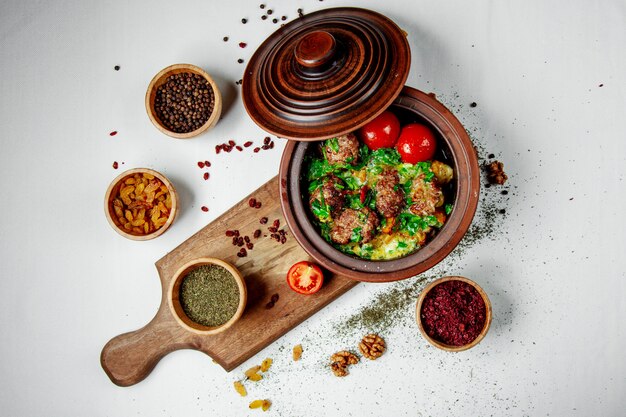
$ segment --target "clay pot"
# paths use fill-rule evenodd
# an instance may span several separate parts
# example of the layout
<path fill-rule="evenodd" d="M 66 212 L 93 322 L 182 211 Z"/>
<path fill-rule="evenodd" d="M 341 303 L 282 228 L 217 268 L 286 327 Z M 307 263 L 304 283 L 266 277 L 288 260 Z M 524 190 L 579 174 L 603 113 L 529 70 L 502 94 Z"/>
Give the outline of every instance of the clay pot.
<path fill-rule="evenodd" d="M 436 133 L 439 149 L 436 159 L 442 159 L 453 167 L 455 175 L 448 193 L 452 195 L 453 209 L 444 225 L 434 238 L 417 251 L 404 257 L 386 261 L 372 261 L 344 254 L 322 238 L 312 221 L 313 217 L 308 207 L 308 194 L 302 172 L 304 157 L 308 152 L 313 152 L 319 142 L 305 142 L 289 141 L 285 147 L 280 166 L 280 192 L 282 209 L 289 227 L 297 240 L 307 253 L 321 265 L 331 271 L 355 280 L 375 282 L 386 282 L 404 279 L 421 273 L 431 268 L 445 258 L 456 246 L 467 232 L 477 207 L 480 186 L 479 179 L 480 175 L 477 157 L 469 136 L 459 121 L 444 105 L 437 101 L 434 95 L 430 95 L 406 86 L 389 108 L 399 116 L 402 124 L 413 122 L 425 123 Z"/>

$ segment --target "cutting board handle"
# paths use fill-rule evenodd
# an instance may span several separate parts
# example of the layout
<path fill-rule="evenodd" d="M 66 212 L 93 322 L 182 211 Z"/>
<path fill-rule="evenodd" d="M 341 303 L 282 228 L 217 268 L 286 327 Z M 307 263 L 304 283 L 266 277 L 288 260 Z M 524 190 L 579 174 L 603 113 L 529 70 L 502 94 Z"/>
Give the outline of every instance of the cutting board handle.
<path fill-rule="evenodd" d="M 167 322 L 159 319 L 158 315 L 147 325 L 141 329 L 116 336 L 105 345 L 101 353 L 101 365 L 113 383 L 120 386 L 128 386 L 133 385 L 145 379 L 163 356 L 175 350 L 185 347 L 185 342 L 181 343 L 180 335 L 176 335 L 176 327 Z"/>

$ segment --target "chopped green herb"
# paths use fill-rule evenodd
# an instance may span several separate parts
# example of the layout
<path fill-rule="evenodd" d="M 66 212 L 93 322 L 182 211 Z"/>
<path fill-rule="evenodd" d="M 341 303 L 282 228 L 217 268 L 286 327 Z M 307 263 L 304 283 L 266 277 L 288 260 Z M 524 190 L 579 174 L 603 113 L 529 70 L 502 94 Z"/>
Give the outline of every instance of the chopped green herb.
<path fill-rule="evenodd" d="M 335 153 L 339 152 L 339 147 L 338 138 L 335 137 L 335 138 L 328 139 L 325 144 L 325 146 L 329 148 Z"/>
<path fill-rule="evenodd" d="M 452 212 L 453 208 L 453 205 L 448 203 L 447 205 L 446 203 L 444 207 L 446 215 L 448 215 Z"/>
<path fill-rule="evenodd" d="M 351 242 L 359 243 L 363 238 L 361 234 L 362 227 L 357 227 L 352 230 L 352 233 L 350 239 Z"/>
<path fill-rule="evenodd" d="M 406 231 L 409 235 L 413 236 L 419 231 L 423 231 L 427 229 L 432 226 L 440 227 L 441 225 L 435 216 L 428 216 L 422 217 L 418 216 L 408 213 L 402 213 L 398 216 L 399 222 L 399 226 L 400 230 Z"/>
<path fill-rule="evenodd" d="M 331 220 L 330 209 L 328 205 L 323 202 L 319 200 L 313 200 L 311 204 L 311 208 L 314 215 L 322 222 L 326 222 Z"/>
<path fill-rule="evenodd" d="M 346 199 L 348 207 L 353 209 L 358 210 L 362 209 L 365 206 L 361 203 L 360 199 L 360 195 L 358 194 L 346 194 Z"/>

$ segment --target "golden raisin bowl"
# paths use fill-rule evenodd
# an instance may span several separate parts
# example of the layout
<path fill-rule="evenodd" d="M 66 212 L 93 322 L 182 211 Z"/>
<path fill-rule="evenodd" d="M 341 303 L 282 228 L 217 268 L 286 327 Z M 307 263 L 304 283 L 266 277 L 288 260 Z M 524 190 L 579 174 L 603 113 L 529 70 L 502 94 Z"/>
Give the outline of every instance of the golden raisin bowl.
<path fill-rule="evenodd" d="M 164 233 L 174 221 L 178 213 L 178 196 L 172 183 L 162 174 L 154 170 L 146 168 L 135 168 L 122 173 L 112 181 L 107 190 L 105 196 L 104 206 L 106 218 L 115 231 L 126 238 L 139 241 L 154 239 Z"/>

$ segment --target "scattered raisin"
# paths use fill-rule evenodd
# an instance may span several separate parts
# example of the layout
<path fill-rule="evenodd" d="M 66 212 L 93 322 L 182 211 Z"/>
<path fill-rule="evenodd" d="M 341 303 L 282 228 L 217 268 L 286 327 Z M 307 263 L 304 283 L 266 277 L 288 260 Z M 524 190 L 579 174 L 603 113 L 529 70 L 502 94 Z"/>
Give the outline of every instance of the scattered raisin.
<path fill-rule="evenodd" d="M 268 222 L 268 218 L 267 217 L 263 217 L 261 218 L 260 219 L 260 224 L 266 224 Z"/>
<path fill-rule="evenodd" d="M 255 231 L 253 235 L 254 238 L 257 239 L 259 238 L 261 234 L 261 230 L 259 229 L 255 230 Z"/>

